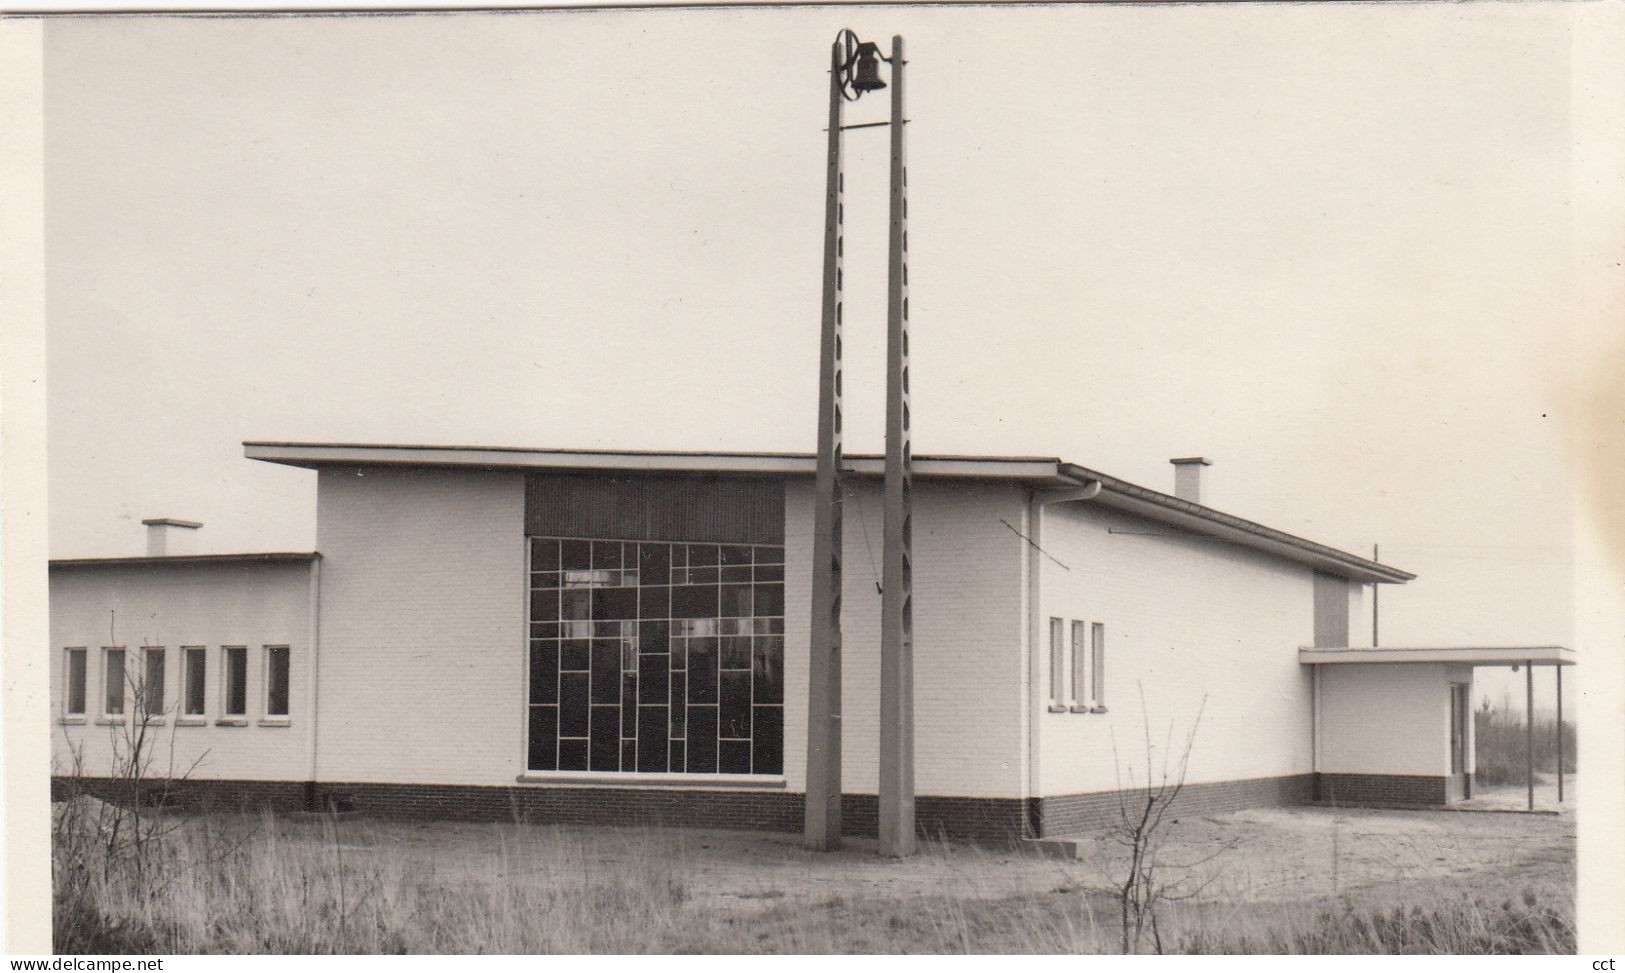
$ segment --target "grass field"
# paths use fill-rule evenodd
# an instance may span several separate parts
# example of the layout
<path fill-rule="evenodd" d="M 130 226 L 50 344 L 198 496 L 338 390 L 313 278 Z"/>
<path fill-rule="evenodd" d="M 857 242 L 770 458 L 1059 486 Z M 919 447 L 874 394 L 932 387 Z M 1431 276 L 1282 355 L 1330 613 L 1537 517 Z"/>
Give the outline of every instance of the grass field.
<path fill-rule="evenodd" d="M 929 843 L 918 857 L 900 862 L 881 860 L 864 840 L 832 855 L 806 852 L 795 836 L 735 832 L 559 827 L 518 824 L 397 823 L 349 817 L 170 817 L 138 879 L 128 859 L 114 867 L 57 854 L 55 947 L 58 952 L 585 953 L 1111 952 L 1119 948 L 1118 910 L 1108 888 L 1123 852 L 1105 839 L 1085 843 L 1078 861 L 1044 858 L 1030 851 Z M 1163 942 L 1171 952 L 1573 952 L 1573 813 L 1555 816 L 1291 808 L 1182 820 L 1175 827 L 1164 860 L 1192 861 L 1218 853 L 1192 874 L 1206 886 L 1198 897 L 1164 907 Z"/>

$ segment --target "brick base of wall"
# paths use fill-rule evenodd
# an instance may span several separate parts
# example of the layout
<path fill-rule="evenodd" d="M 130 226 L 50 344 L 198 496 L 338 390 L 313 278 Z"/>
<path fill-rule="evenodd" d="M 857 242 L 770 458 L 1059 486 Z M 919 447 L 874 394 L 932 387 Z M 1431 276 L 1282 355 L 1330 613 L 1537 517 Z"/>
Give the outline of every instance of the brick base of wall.
<path fill-rule="evenodd" d="M 1217 814 L 1264 806 L 1283 806 L 1309 803 L 1313 796 L 1313 774 L 1189 784 L 1182 788 L 1169 813 L 1175 816 Z M 1055 837 L 1108 829 L 1120 820 L 1122 798 L 1131 796 L 1130 792 L 1113 791 L 1044 797 L 1036 803 L 1033 831 L 1041 837 Z"/>
<path fill-rule="evenodd" d="M 181 781 L 146 780 L 139 801 L 205 811 L 306 811 L 336 809 L 383 818 L 426 820 L 505 821 L 544 824 L 673 826 L 799 832 L 803 824 L 804 794 L 784 791 L 674 790 L 659 788 L 502 786 L 190 779 Z M 1106 829 L 1119 819 L 1118 792 L 1043 797 L 1039 800 L 916 796 L 916 824 L 921 837 L 1003 844 L 1034 834 L 1049 837 Z M 1186 785 L 1175 803 L 1173 814 L 1218 814 L 1252 807 L 1303 804 L 1315 798 L 1312 775 L 1302 775 Z M 870 793 L 843 796 L 843 833 L 872 838 L 878 833 L 878 797 Z M 61 799 L 74 787 L 104 800 L 127 801 L 132 797 L 126 782 L 104 778 L 52 779 L 52 799 Z M 1434 780 L 1429 778 L 1380 778 L 1384 780 Z"/>
<path fill-rule="evenodd" d="M 145 779 L 136 787 L 124 779 L 52 777 L 51 796 L 53 801 L 68 799 L 76 792 L 103 800 L 120 803 L 138 803 L 149 806 L 168 806 L 200 811 L 237 812 L 255 812 L 266 809 L 285 812 L 309 809 L 312 805 L 312 790 L 306 782 L 291 781 L 194 779 L 168 781 L 160 778 Z"/>
<path fill-rule="evenodd" d="M 333 809 L 383 818 L 427 820 L 508 821 L 555 824 L 681 826 L 797 833 L 803 828 L 804 794 L 784 791 L 676 790 L 662 788 L 497 786 L 188 779 L 183 781 L 147 780 L 137 800 L 201 811 L 312 811 Z M 931 796 L 916 796 L 916 826 L 922 837 L 1002 843 L 1020 840 L 1023 828 L 1022 800 Z M 871 794 L 843 795 L 843 833 L 859 838 L 878 835 L 878 796 Z M 63 799 L 73 787 L 101 799 L 126 802 L 133 798 L 125 781 L 103 778 L 52 778 L 52 800 Z"/>
<path fill-rule="evenodd" d="M 1386 775 L 1368 774 L 1322 774 L 1315 775 L 1315 801 L 1323 803 L 1345 805 L 1370 804 L 1441 805 L 1446 803 L 1446 778 L 1441 776 Z"/>

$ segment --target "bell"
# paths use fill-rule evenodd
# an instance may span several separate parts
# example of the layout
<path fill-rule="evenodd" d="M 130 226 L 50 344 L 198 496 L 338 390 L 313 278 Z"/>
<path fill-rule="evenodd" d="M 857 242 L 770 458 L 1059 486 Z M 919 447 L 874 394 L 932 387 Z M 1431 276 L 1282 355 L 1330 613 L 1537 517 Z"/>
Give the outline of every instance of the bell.
<path fill-rule="evenodd" d="M 857 61 L 852 86 L 858 92 L 878 91 L 887 87 L 886 82 L 881 79 L 879 73 L 879 63 L 880 57 L 878 47 L 872 42 L 864 42 L 857 51 Z"/>

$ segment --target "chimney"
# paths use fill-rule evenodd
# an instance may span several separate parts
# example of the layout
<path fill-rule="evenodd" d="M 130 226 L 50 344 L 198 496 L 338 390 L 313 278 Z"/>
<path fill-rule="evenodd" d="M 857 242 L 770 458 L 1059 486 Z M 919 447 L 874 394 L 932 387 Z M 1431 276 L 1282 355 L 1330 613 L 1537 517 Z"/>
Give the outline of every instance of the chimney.
<path fill-rule="evenodd" d="M 141 521 L 147 528 L 147 557 L 159 557 L 194 553 L 193 541 L 196 531 L 202 527 L 203 523 L 169 518 L 156 518 Z"/>
<path fill-rule="evenodd" d="M 1202 456 L 1174 458 L 1169 461 L 1176 467 L 1174 495 L 1179 499 L 1195 503 L 1201 503 L 1200 481 L 1202 468 L 1211 465 L 1211 461 Z"/>

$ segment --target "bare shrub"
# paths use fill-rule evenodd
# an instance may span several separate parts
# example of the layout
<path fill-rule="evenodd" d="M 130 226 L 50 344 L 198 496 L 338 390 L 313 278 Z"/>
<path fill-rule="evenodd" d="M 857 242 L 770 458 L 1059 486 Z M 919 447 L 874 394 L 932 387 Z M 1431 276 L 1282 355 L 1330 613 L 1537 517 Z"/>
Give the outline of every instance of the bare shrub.
<path fill-rule="evenodd" d="M 132 932 L 130 924 L 101 908 L 107 890 L 115 888 L 136 899 L 156 896 L 173 877 L 173 863 L 166 845 L 182 824 L 165 810 L 173 803 L 174 788 L 189 779 L 204 755 L 177 769 L 172 726 L 166 745 L 158 729 L 175 711 L 151 713 L 145 683 L 135 680 L 126 666 L 126 711 L 122 719 L 108 724 L 108 761 L 105 778 L 87 773 L 83 745 L 66 740 L 66 766 L 53 767 L 61 800 L 53 804 L 52 836 L 53 939 L 57 949 L 84 952 L 128 952 L 145 950 L 151 944 L 144 933 Z"/>
<path fill-rule="evenodd" d="M 1134 765 L 1124 766 L 1113 735 L 1113 753 L 1118 775 L 1118 818 L 1109 830 L 1109 837 L 1128 851 L 1128 860 L 1113 885 L 1119 908 L 1121 951 L 1125 953 L 1139 953 L 1148 937 L 1157 954 L 1165 951 L 1158 909 L 1166 903 L 1195 897 L 1215 880 L 1217 873 L 1202 877 L 1196 869 L 1233 847 L 1233 842 L 1195 860 L 1171 862 L 1163 857 L 1174 821 L 1169 816 L 1185 784 L 1189 761 L 1206 702 L 1205 695 L 1176 759 L 1173 755 L 1173 721 L 1169 723 L 1159 762 L 1153 742 L 1143 686 L 1139 687 L 1144 749 L 1143 779 L 1138 780 Z"/>

